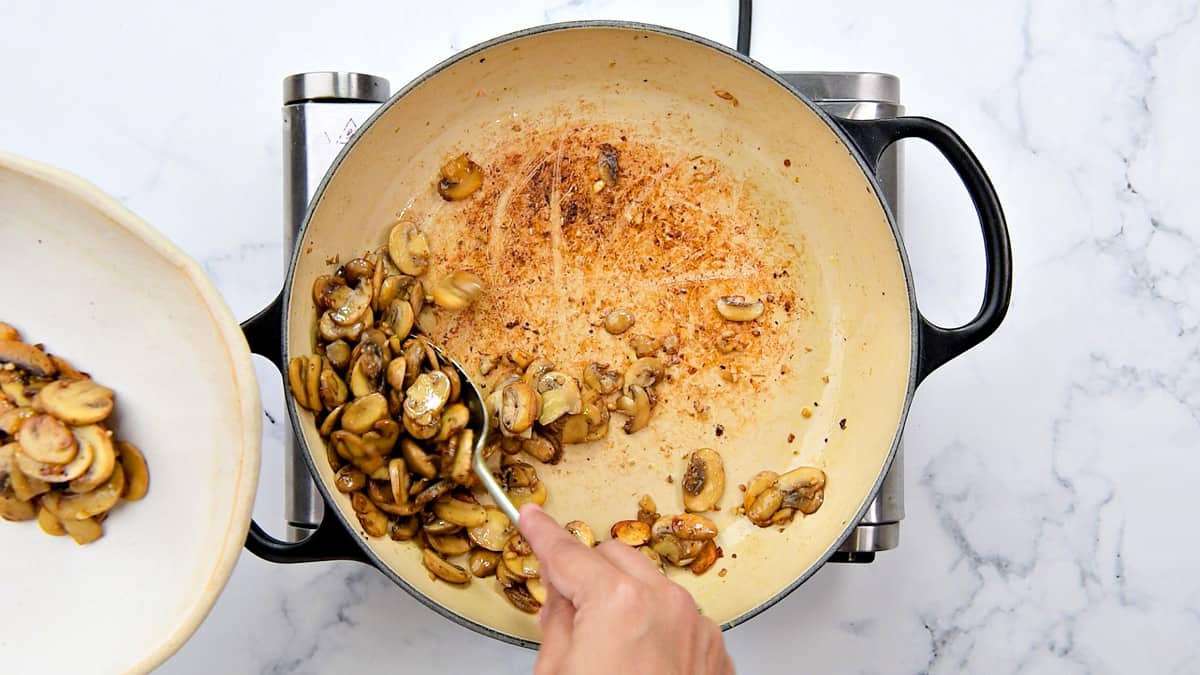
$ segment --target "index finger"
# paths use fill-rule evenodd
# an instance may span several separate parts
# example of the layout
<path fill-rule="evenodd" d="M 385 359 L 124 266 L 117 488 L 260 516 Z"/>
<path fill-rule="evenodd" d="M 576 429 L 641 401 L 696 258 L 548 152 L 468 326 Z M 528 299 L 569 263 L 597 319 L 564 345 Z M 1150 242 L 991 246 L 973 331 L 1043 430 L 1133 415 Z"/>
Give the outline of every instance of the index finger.
<path fill-rule="evenodd" d="M 560 593 L 576 606 L 589 595 L 589 588 L 606 589 L 611 587 L 620 573 L 610 562 L 590 549 L 561 527 L 538 506 L 531 503 L 521 507 L 518 528 L 533 549 L 538 560 L 541 574 Z"/>

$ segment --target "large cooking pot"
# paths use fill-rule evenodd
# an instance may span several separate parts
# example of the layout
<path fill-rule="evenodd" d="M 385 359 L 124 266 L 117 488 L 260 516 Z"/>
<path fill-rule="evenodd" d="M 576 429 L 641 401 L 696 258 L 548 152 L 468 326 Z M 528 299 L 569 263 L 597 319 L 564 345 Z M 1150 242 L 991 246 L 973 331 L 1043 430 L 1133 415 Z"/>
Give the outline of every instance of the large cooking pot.
<path fill-rule="evenodd" d="M 638 495 L 651 493 L 664 514 L 683 511 L 679 483 L 687 451 L 711 446 L 724 457 L 728 484 L 717 522 L 724 574 L 673 571 L 709 617 L 729 628 L 765 610 L 813 574 L 858 522 L 888 468 L 916 387 L 932 371 L 990 335 L 1003 319 L 1010 296 L 1010 249 L 1001 206 L 980 164 L 956 134 L 938 122 L 922 118 L 855 121 L 831 118 L 768 69 L 718 44 L 674 30 L 637 24 L 588 22 L 543 27 L 502 37 L 456 55 L 413 81 L 377 111 L 339 156 L 318 191 L 300 234 L 280 300 L 245 326 L 252 348 L 280 363 L 314 349 L 313 280 L 334 268 L 329 261 L 378 247 L 397 218 L 413 220 L 429 235 L 437 273 L 470 268 L 482 277 L 489 291 L 470 311 L 440 316 L 432 337 L 465 364 L 478 363 L 479 354 L 514 347 L 528 348 L 577 373 L 586 361 L 629 362 L 628 342 L 591 325 L 607 308 L 626 307 L 636 316 L 635 332 L 678 336 L 679 355 L 647 429 L 628 436 L 615 423 L 607 440 L 569 447 L 563 464 L 538 468 L 551 490 L 546 510 L 561 521 L 583 518 L 601 533 L 614 521 L 633 517 Z M 936 327 L 919 314 L 904 248 L 872 173 L 884 149 L 907 136 L 935 145 L 961 178 L 978 212 L 986 254 L 985 300 L 976 318 L 956 329 Z M 288 410 L 303 455 L 328 505 L 325 521 L 307 542 L 280 543 L 253 524 L 248 549 L 277 563 L 349 558 L 372 564 L 425 604 L 461 624 L 504 641 L 530 646 L 540 638 L 536 618 L 511 608 L 489 578 L 459 588 L 430 578 L 413 543 L 365 537 L 345 496 L 331 488 L 334 477 L 312 417 L 289 398 Z M 734 513 L 739 485 L 764 468 L 782 472 L 798 465 L 820 466 L 829 477 L 822 508 L 786 527 L 761 529 Z M 434 189 L 440 165 L 465 151 L 487 171 L 483 189 L 462 202 L 444 202 Z M 733 325 L 716 314 L 714 299 L 733 293 L 767 300 L 762 320 Z M 597 149 L 604 142 L 618 151 L 620 177 L 615 187 L 597 183 Z M 716 343 L 729 330 L 741 349 L 725 355 Z"/>

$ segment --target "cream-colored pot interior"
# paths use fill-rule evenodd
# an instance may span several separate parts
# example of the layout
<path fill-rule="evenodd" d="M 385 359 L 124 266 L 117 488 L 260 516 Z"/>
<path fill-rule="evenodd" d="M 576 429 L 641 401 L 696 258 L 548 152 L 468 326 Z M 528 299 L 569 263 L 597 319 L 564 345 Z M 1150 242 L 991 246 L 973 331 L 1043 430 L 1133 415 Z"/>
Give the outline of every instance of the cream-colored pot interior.
<path fill-rule="evenodd" d="M 537 468 L 549 487 L 547 510 L 561 522 L 583 518 L 605 539 L 612 521 L 634 517 L 638 496 L 649 492 L 663 513 L 682 512 L 680 481 L 686 453 L 703 446 L 716 449 L 724 458 L 728 483 L 715 520 L 724 557 L 703 577 L 672 569 L 671 576 L 690 590 L 706 614 L 722 624 L 736 622 L 808 575 L 829 554 L 866 503 L 883 472 L 902 418 L 910 385 L 913 319 L 901 253 L 879 199 L 853 155 L 824 121 L 775 79 L 714 47 L 681 35 L 627 26 L 582 26 L 530 33 L 470 52 L 404 92 L 365 127 L 328 180 L 303 234 L 287 306 L 287 357 L 312 352 L 315 315 L 310 288 L 337 254 L 343 261 L 384 244 L 390 226 L 409 218 L 427 233 L 435 255 L 430 278 L 467 268 L 482 276 L 488 291 L 476 306 L 460 314 L 440 313 L 434 337 L 473 369 L 480 354 L 522 346 L 577 374 L 592 359 L 622 368 L 633 360 L 630 334 L 677 335 L 680 350 L 647 430 L 627 436 L 616 414 L 607 440 L 568 447 L 562 464 Z M 428 599 L 465 619 L 515 639 L 537 641 L 537 620 L 509 606 L 492 579 L 475 579 L 465 588 L 431 580 L 413 543 L 370 538 L 366 544 L 382 563 Z M 829 475 L 824 506 L 784 528 L 759 529 L 732 511 L 742 498 L 738 485 L 765 468 L 781 472 L 799 465 L 819 466 Z M 440 164 L 464 151 L 487 171 L 484 188 L 463 202 L 445 203 L 434 190 Z M 765 299 L 767 312 L 754 324 L 730 324 L 717 315 L 714 300 L 729 293 Z M 323 485 L 334 479 L 310 413 L 294 411 Z M 629 335 L 613 336 L 590 324 L 615 306 L 629 309 L 637 320 Z M 620 176 L 616 186 L 598 189 L 597 152 L 603 142 L 619 152 Z M 328 489 L 341 516 L 364 540 L 347 498 Z M 745 349 L 723 355 L 715 344 L 727 329 Z"/>

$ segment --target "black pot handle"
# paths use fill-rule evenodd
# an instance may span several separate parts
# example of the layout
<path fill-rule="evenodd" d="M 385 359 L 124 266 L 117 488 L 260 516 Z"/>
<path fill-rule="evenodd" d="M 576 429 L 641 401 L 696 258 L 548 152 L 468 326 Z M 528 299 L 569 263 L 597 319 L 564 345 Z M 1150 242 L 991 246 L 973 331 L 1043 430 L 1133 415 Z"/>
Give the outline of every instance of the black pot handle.
<path fill-rule="evenodd" d="M 337 560 L 352 560 L 366 563 L 370 562 L 355 538 L 328 509 L 326 516 L 320 525 L 308 538 L 294 543 L 282 541 L 270 536 L 252 519 L 245 548 L 260 558 L 275 563 L 295 563 Z M 252 352 L 263 356 L 276 365 L 283 373 L 282 292 L 264 309 L 243 323 L 242 329 Z"/>
<path fill-rule="evenodd" d="M 964 184 L 975 207 L 982 231 L 986 262 L 984 298 L 979 313 L 965 325 L 954 328 L 942 328 L 920 316 L 919 354 L 917 380 L 921 381 L 943 364 L 968 350 L 992 334 L 999 327 L 1007 312 L 1012 292 L 1012 266 L 1010 240 L 1003 212 L 994 188 L 976 156 L 954 131 L 938 121 L 921 117 L 900 117 L 891 119 L 863 120 L 835 119 L 851 138 L 874 172 L 884 151 L 895 142 L 904 138 L 919 138 L 932 144 L 950 164 Z"/>

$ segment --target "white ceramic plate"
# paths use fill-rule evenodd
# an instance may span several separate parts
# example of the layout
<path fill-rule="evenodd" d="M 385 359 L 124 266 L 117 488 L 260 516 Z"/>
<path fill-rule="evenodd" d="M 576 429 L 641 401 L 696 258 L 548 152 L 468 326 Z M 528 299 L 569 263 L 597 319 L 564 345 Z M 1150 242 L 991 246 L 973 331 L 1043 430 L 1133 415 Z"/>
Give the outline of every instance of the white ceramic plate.
<path fill-rule="evenodd" d="M 151 481 L 147 497 L 138 503 L 121 503 L 104 523 L 105 537 L 86 547 L 44 534 L 34 522 L 0 522 L 0 647 L 4 672 L 143 673 L 155 667 L 176 651 L 204 619 L 231 573 L 247 533 L 259 466 L 261 406 L 249 352 L 239 326 L 197 264 L 117 202 L 73 175 L 0 153 L 0 320 L 14 324 L 28 340 L 42 343 L 117 392 L 117 437 L 136 443 L 148 458 Z"/>

